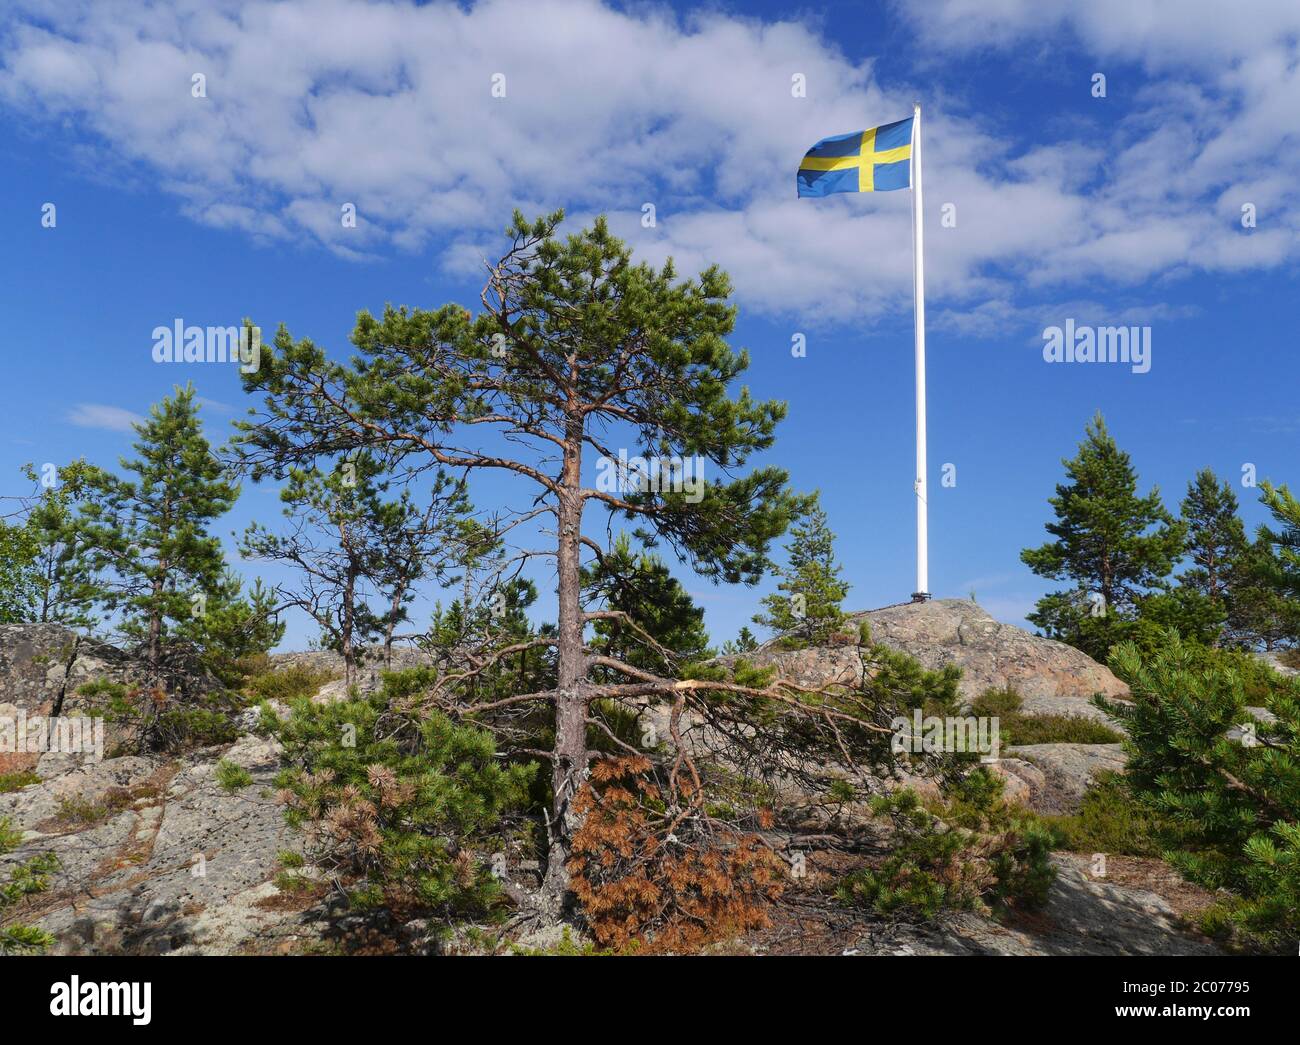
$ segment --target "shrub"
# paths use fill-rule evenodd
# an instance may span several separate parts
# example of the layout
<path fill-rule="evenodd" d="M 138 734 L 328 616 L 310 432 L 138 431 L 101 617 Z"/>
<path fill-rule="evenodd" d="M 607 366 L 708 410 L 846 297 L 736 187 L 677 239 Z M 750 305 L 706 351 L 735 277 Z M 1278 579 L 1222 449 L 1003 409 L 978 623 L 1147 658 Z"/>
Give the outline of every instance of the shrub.
<path fill-rule="evenodd" d="M 1255 692 L 1261 683 L 1254 667 L 1243 671 L 1241 657 L 1189 647 L 1171 632 L 1158 652 L 1147 655 L 1131 644 L 1112 652 L 1111 667 L 1131 687 L 1131 705 L 1114 705 L 1098 697 L 1098 704 L 1122 719 L 1128 729 L 1130 758 L 1127 773 L 1134 794 L 1159 817 L 1157 836 L 1171 862 L 1187 877 L 1211 889 L 1230 888 L 1238 898 L 1225 904 L 1224 918 L 1255 944 L 1280 949 L 1300 933 L 1300 680 L 1268 673 L 1265 693 Z M 1251 720 L 1244 708 L 1259 702 L 1277 718 L 1273 725 L 1256 724 L 1254 735 L 1232 740 L 1228 731 Z"/>
<path fill-rule="evenodd" d="M 272 882 L 282 893 L 294 894 L 307 892 L 318 886 L 314 880 L 301 873 L 297 873 L 292 870 L 282 870 L 276 874 Z"/>
<path fill-rule="evenodd" d="M 164 751 L 177 752 L 229 743 L 236 739 L 238 730 L 231 714 L 234 707 L 226 706 L 205 706 L 177 707 L 166 709 L 159 715 L 156 728 L 159 743 Z"/>
<path fill-rule="evenodd" d="M 869 907 L 880 915 L 904 915 L 930 920 L 943 912 L 1014 907 L 1031 908 L 1043 904 L 1055 875 L 1049 859 L 1054 838 L 1030 813 L 1011 807 L 1002 798 L 1002 781 L 979 767 L 950 787 L 945 799 L 928 809 L 909 788 L 872 800 L 871 812 L 892 822 L 895 848 L 880 864 L 851 873 L 838 884 L 837 897 L 846 904 Z"/>
<path fill-rule="evenodd" d="M 938 812 L 957 828 L 996 839 L 990 860 L 994 871 L 994 889 L 987 898 L 996 906 L 1032 908 L 1043 904 L 1056 874 L 1049 860 L 1055 839 L 1035 813 L 1004 801 L 1004 781 L 983 767 L 977 767 L 947 787 L 944 800 L 937 805 Z"/>
<path fill-rule="evenodd" d="M 89 800 L 76 795 L 59 799 L 54 819 L 62 823 L 86 826 L 101 822 L 109 816 L 112 811 L 105 803 Z"/>
<path fill-rule="evenodd" d="M 927 715 L 952 715 L 958 713 L 960 705 L 958 690 L 962 670 L 951 663 L 932 672 L 910 655 L 873 641 L 867 623 L 863 622 L 859 628 L 859 644 L 863 648 L 864 670 L 869 673 L 871 690 L 893 702 L 899 710 L 919 708 Z"/>
<path fill-rule="evenodd" d="M 275 700 L 286 704 L 298 698 L 314 696 L 323 685 L 337 676 L 326 670 L 318 670 L 302 664 L 290 664 L 278 669 L 269 670 L 250 678 L 246 687 L 256 700 Z"/>
<path fill-rule="evenodd" d="M 52 935 L 35 927 L 21 924 L 15 924 L 0 928 L 0 955 L 9 955 L 27 952 L 40 952 L 49 947 L 56 940 Z"/>
<path fill-rule="evenodd" d="M 233 793 L 252 784 L 254 780 L 248 770 L 226 759 L 221 759 L 216 765 L 215 776 L 218 786 L 229 793 Z"/>
<path fill-rule="evenodd" d="M 13 828 L 11 820 L 6 817 L 0 817 L 0 855 L 10 852 L 22 842 L 23 832 Z"/>
<path fill-rule="evenodd" d="M 138 799 L 157 796 L 157 788 L 148 784 L 142 784 L 132 787 L 113 787 L 106 789 L 100 797 L 93 800 L 78 796 L 63 797 L 59 801 L 55 816 L 60 822 L 79 825 L 92 825 L 106 820 L 132 805 Z"/>
<path fill-rule="evenodd" d="M 0 883 L 0 913 L 30 895 L 41 892 L 48 888 L 49 878 L 60 866 L 57 856 L 47 852 L 35 856 L 13 867 L 7 881 Z M 10 924 L 0 928 L 0 955 L 42 951 L 55 940 L 50 934 L 34 927 L 22 924 Z M 11 851 L 21 842 L 22 832 L 15 830 L 8 818 L 0 818 L 0 855 Z"/>
<path fill-rule="evenodd" d="M 32 784 L 39 783 L 41 778 L 33 770 L 25 770 L 12 773 L 0 774 L 0 794 L 14 792 Z"/>
<path fill-rule="evenodd" d="M 123 747 L 131 751 L 165 751 L 175 753 L 232 742 L 238 732 L 233 716 L 243 708 L 237 695 L 229 692 L 181 696 L 171 694 L 161 686 L 131 686 L 102 679 L 80 687 L 77 692 L 88 699 L 88 706 L 92 713 L 102 714 L 107 724 L 124 736 Z"/>
<path fill-rule="evenodd" d="M 1023 699 L 1019 692 L 1012 688 L 989 689 L 973 701 L 971 707 L 972 714 L 979 716 L 997 717 L 1003 720 L 1008 720 L 1020 714 L 1023 704 Z"/>
<path fill-rule="evenodd" d="M 1122 774 L 1106 772 L 1098 775 L 1085 794 L 1076 813 L 1044 817 L 1044 821 L 1057 836 L 1057 847 L 1084 853 L 1105 853 L 1149 857 L 1160 856 L 1161 848 L 1157 838 L 1162 829 L 1159 815 L 1132 794 Z"/>
<path fill-rule="evenodd" d="M 8 881 L 4 885 L 0 885 L 0 907 L 12 905 L 27 895 L 44 891 L 48 886 L 48 879 L 60 866 L 58 859 L 51 853 L 44 853 L 33 857 L 21 864 L 15 866 Z"/>
<path fill-rule="evenodd" d="M 978 858 L 964 832 L 946 830 L 938 817 L 925 809 L 914 792 L 905 790 L 874 800 L 870 808 L 875 815 L 889 818 L 900 831 L 900 845 L 877 866 L 861 869 L 843 878 L 837 889 L 837 897 L 846 904 L 867 907 L 884 916 L 904 912 L 928 919 L 946 910 L 969 910 L 983 907 L 982 895 L 992 887 L 993 876 L 986 860 Z"/>
<path fill-rule="evenodd" d="M 508 814 L 523 802 L 536 765 L 505 765 L 498 757 L 490 734 L 452 722 L 444 714 L 413 711 L 409 697 L 434 677 L 424 668 L 386 675 L 381 691 L 371 695 L 320 706 L 301 696 L 293 701 L 290 717 L 280 721 L 264 707 L 264 716 L 281 740 L 288 765 L 280 780 L 289 823 L 304 828 L 311 862 L 340 882 L 355 907 L 381 907 L 424 915 L 444 926 L 463 918 L 494 913 L 501 890 L 480 856 L 505 846 Z"/>
<path fill-rule="evenodd" d="M 572 887 L 597 944 L 620 951 L 635 946 L 651 951 L 691 951 L 712 941 L 768 925 L 767 905 L 781 895 L 788 868 L 758 837 L 715 826 L 697 807 L 690 786 L 676 794 L 656 780 L 649 760 L 642 757 L 606 758 L 593 764 L 591 778 L 575 797 L 574 810 L 584 820 L 575 835 L 569 866 Z"/>
<path fill-rule="evenodd" d="M 1023 699 L 1017 691 L 1009 689 L 987 691 L 972 703 L 971 712 L 974 716 L 999 718 L 999 737 L 1001 745 L 1022 745 L 1055 743 L 1107 744 L 1120 742 L 1123 736 L 1104 723 L 1080 716 L 1052 714 L 1044 715 L 1030 715 L 1022 712 Z"/>
<path fill-rule="evenodd" d="M 1081 716 L 1052 714 L 1018 717 L 1011 723 L 1009 735 L 1006 726 L 1001 726 L 1002 743 L 1016 745 L 1028 745 L 1053 743 L 1110 744 L 1122 742 L 1123 736 L 1104 723 Z"/>

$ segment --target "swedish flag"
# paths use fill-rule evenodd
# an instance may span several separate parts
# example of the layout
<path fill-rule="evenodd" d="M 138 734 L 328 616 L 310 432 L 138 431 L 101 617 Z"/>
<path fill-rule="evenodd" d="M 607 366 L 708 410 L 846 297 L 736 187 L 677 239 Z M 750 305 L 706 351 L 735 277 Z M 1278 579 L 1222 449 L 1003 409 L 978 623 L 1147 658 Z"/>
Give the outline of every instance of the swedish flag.
<path fill-rule="evenodd" d="M 821 197 L 836 193 L 886 191 L 911 187 L 913 116 L 897 122 L 858 132 L 825 138 L 812 147 L 802 160 L 797 176 L 798 197 Z"/>

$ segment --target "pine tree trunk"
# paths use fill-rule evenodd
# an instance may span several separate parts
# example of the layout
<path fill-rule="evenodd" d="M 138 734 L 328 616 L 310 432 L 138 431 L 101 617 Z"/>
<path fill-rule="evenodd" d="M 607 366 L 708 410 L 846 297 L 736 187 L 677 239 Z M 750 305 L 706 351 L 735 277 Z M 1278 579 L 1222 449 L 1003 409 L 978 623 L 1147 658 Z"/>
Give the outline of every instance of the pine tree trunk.
<path fill-rule="evenodd" d="M 55 557 L 51 554 L 45 557 L 45 570 L 43 581 L 42 601 L 39 619 L 40 622 L 45 623 L 51 621 L 51 594 L 54 589 L 54 579 L 56 564 Z"/>
<path fill-rule="evenodd" d="M 392 650 L 395 631 L 399 613 L 401 609 L 401 601 L 405 591 L 405 585 L 401 584 L 395 590 L 391 602 L 384 637 L 384 654 L 385 666 L 391 670 L 392 664 Z"/>
<path fill-rule="evenodd" d="M 580 594 L 580 546 L 582 507 L 580 474 L 582 421 L 579 417 L 568 422 L 558 508 L 558 655 L 550 845 L 543 891 L 543 903 L 550 913 L 558 916 L 564 907 L 568 890 L 567 862 L 571 852 L 572 838 L 579 824 L 571 808 L 573 798 L 586 777 L 588 754 L 586 746 L 586 658 L 583 646 L 584 625 Z"/>
<path fill-rule="evenodd" d="M 341 519 L 337 524 L 341 546 L 347 558 L 347 565 L 344 575 L 339 626 L 340 651 L 344 661 L 345 679 L 345 687 L 349 692 L 355 681 L 355 652 L 353 643 L 355 615 L 355 592 L 357 579 L 360 571 L 347 526 Z"/>
<path fill-rule="evenodd" d="M 340 625 L 340 644 L 345 670 L 345 685 L 349 691 L 355 680 L 355 653 L 353 645 L 353 627 L 355 608 L 355 572 L 349 571 L 344 585 L 342 611 Z"/>
<path fill-rule="evenodd" d="M 151 588 L 152 596 L 149 613 L 147 648 L 147 661 L 151 668 L 157 669 L 161 658 L 161 636 L 162 618 L 160 602 L 165 580 L 164 566 L 160 564 L 159 571 Z"/>
<path fill-rule="evenodd" d="M 148 635 L 148 662 L 152 668 L 157 669 L 161 660 L 161 640 L 163 617 L 161 602 L 161 597 L 166 585 L 171 566 L 170 562 L 163 556 L 171 532 L 172 510 L 171 496 L 170 492 L 165 496 L 161 509 L 161 521 L 157 543 L 158 551 L 158 559 L 152 587 L 152 597 L 149 610 Z"/>

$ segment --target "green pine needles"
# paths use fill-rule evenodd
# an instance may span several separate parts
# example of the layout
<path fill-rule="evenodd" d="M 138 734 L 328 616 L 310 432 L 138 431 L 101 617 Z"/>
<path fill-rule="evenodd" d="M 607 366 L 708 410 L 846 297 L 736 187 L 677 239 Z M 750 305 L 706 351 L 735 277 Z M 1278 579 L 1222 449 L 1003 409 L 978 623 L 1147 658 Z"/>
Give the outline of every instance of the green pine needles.
<path fill-rule="evenodd" d="M 1027 618 L 1049 636 L 1066 642 L 1103 661 L 1111 644 L 1127 636 L 1122 629 L 1146 594 L 1160 588 L 1183 549 L 1185 530 L 1165 509 L 1158 490 L 1139 496 L 1137 474 L 1128 454 L 1119 448 L 1099 413 L 1089 424 L 1076 457 L 1063 461 L 1068 481 L 1057 485 L 1055 496 L 1049 499 L 1057 518 L 1045 527 L 1054 540 L 1037 548 L 1024 550 L 1020 558 L 1034 573 L 1050 580 L 1072 580 L 1074 587 L 1045 596 Z"/>
<path fill-rule="evenodd" d="M 149 665 L 159 666 L 173 631 L 203 614 L 207 593 L 219 588 L 226 568 L 220 540 L 208 530 L 211 523 L 231 509 L 239 491 L 202 433 L 193 386 L 186 386 L 154 407 L 149 418 L 137 425 L 136 459 L 121 461 L 128 479 L 98 470 L 86 481 L 90 494 L 83 508 L 82 529 L 94 575 L 90 599 L 110 611 L 121 612 L 123 632 L 142 643 Z"/>
<path fill-rule="evenodd" d="M 1122 720 L 1129 734 L 1128 781 L 1139 800 L 1156 813 L 1166 858 L 1189 878 L 1211 889 L 1228 888 L 1239 896 L 1218 911 L 1223 925 L 1236 927 L 1250 942 L 1270 947 L 1290 946 L 1300 930 L 1300 680 L 1273 675 L 1262 702 L 1273 722 L 1249 712 L 1249 677 L 1228 657 L 1191 646 L 1170 635 L 1164 648 L 1145 657 L 1135 644 L 1121 644 L 1112 653 L 1111 666 L 1132 690 L 1132 703 L 1097 702 Z"/>
<path fill-rule="evenodd" d="M 1130 640 L 1151 654 L 1162 645 L 1164 632 L 1175 630 L 1185 642 L 1204 647 L 1283 650 L 1300 644 L 1300 506 L 1285 488 L 1261 482 L 1261 501 L 1280 525 L 1260 528 L 1255 540 L 1249 540 L 1233 487 L 1208 468 L 1200 470 L 1188 485 L 1177 520 L 1164 507 L 1157 488 L 1140 497 L 1136 469 L 1097 415 L 1089 425 L 1075 458 L 1064 461 L 1068 481 L 1058 485 L 1050 502 L 1056 519 L 1045 527 L 1055 540 L 1021 552 L 1021 560 L 1038 575 L 1073 586 L 1047 594 L 1028 617 L 1045 635 L 1070 643 L 1103 663 L 1116 643 Z"/>
<path fill-rule="evenodd" d="M 44 891 L 48 888 L 50 877 L 61 867 L 58 858 L 49 852 L 38 854 L 11 867 L 7 879 L 0 881 L 0 920 L 3 920 L 6 909 L 17 905 L 27 897 Z M 54 937 L 39 928 L 17 922 L 0 925 L 0 956 L 42 952 L 54 942 Z M 9 818 L 0 818 L 0 855 L 12 851 L 21 842 L 22 832 L 12 828 Z"/>
<path fill-rule="evenodd" d="M 893 825 L 892 849 L 879 863 L 850 874 L 837 886 L 837 898 L 845 904 L 867 907 L 886 917 L 930 919 L 952 911 L 990 911 L 1007 907 L 1035 908 L 1043 903 L 1056 874 L 1049 859 L 1054 837 L 1032 814 L 1007 804 L 1002 797 L 1002 782 L 982 767 L 950 783 L 944 800 L 925 805 L 913 790 L 905 789 L 871 800 L 871 813 Z"/>
<path fill-rule="evenodd" d="M 775 632 L 787 648 L 825 644 L 846 620 L 841 607 L 850 587 L 841 577 L 841 567 L 836 561 L 833 548 L 834 537 L 823 509 L 814 501 L 806 513 L 792 528 L 788 548 L 788 564 L 773 571 L 780 578 L 777 591 L 761 600 L 766 612 L 755 615 L 754 622 Z"/>
<path fill-rule="evenodd" d="M 503 851 L 523 829 L 516 818 L 537 770 L 535 764 L 508 763 L 499 756 L 490 734 L 471 726 L 455 724 L 443 714 L 403 710 L 433 674 L 426 668 L 386 675 L 383 690 L 370 696 L 318 706 L 305 697 L 293 701 L 291 714 L 281 721 L 266 707 L 265 720 L 282 741 L 288 766 L 280 780 L 290 823 L 307 829 L 309 859 L 345 892 L 352 905 L 365 909 L 378 906 L 429 918 L 445 928 L 460 920 L 491 917 L 501 897 L 501 884 L 493 873 L 492 855 Z"/>

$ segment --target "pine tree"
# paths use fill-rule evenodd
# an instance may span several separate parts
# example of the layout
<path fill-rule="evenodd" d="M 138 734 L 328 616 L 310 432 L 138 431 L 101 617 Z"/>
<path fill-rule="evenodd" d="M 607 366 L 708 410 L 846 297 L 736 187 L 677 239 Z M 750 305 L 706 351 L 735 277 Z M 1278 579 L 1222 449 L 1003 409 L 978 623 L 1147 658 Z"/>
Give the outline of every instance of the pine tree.
<path fill-rule="evenodd" d="M 1265 481 L 1261 486 L 1261 501 L 1273 514 L 1276 527 L 1262 526 L 1239 560 L 1232 579 L 1229 630 L 1232 640 L 1239 645 L 1270 650 L 1300 645 L 1300 505 L 1285 485 L 1277 489 Z"/>
<path fill-rule="evenodd" d="M 1181 505 L 1181 517 L 1187 532 L 1186 552 L 1193 565 L 1179 576 L 1179 585 L 1197 592 L 1216 603 L 1225 604 L 1230 597 L 1231 579 L 1247 544 L 1244 526 L 1238 515 L 1238 501 L 1229 483 L 1218 479 L 1212 470 L 1204 469 L 1198 473 Z"/>
<path fill-rule="evenodd" d="M 551 624 L 535 628 L 527 615 L 537 598 L 537 587 L 530 579 L 507 577 L 490 561 L 487 581 L 481 591 L 453 601 L 446 607 L 437 602 L 428 631 L 417 639 L 420 648 L 431 655 L 444 677 L 465 673 L 465 686 L 472 691 L 471 702 L 486 702 L 515 693 L 545 689 L 554 684 L 554 663 L 550 643 L 555 631 Z M 486 668 L 474 670 L 473 663 L 491 662 Z"/>
<path fill-rule="evenodd" d="M 218 583 L 195 608 L 190 618 L 179 628 L 179 633 L 201 651 L 202 665 L 226 685 L 237 686 L 248 676 L 250 658 L 270 651 L 283 637 L 287 625 L 278 616 L 278 601 L 275 591 L 257 579 L 245 595 L 242 578 L 228 568 Z"/>
<path fill-rule="evenodd" d="M 219 587 L 225 565 L 219 539 L 208 532 L 208 524 L 228 511 L 239 493 L 202 433 L 193 386 L 185 386 L 152 408 L 149 418 L 136 425 L 138 458 L 120 462 L 129 479 L 96 470 L 85 478 L 89 499 L 80 521 L 90 569 L 97 575 L 87 594 L 88 599 L 122 615 L 122 632 L 142 643 L 148 663 L 157 668 L 173 633 L 193 615 L 196 606 Z"/>
<path fill-rule="evenodd" d="M 381 904 L 426 915 L 442 935 L 457 921 L 506 915 L 501 882 L 487 855 L 504 850 L 512 841 L 511 816 L 522 805 L 538 765 L 502 763 L 490 734 L 416 707 L 411 698 L 432 679 L 432 668 L 386 673 L 379 692 L 321 705 L 302 696 L 291 703 L 292 714 L 281 720 L 265 705 L 262 723 L 282 740 L 286 766 L 279 779 L 290 825 L 308 827 L 308 851 L 313 863 L 337 881 L 353 906 L 364 910 Z M 354 738 L 347 745 L 339 742 L 345 732 Z"/>
<path fill-rule="evenodd" d="M 610 550 L 584 572 L 583 581 L 589 603 L 615 615 L 593 620 L 597 638 L 592 647 L 603 655 L 615 657 L 632 666 L 662 673 L 679 672 L 685 666 L 712 656 L 702 608 L 698 607 L 657 554 L 633 550 L 629 536 L 621 533 Z"/>
<path fill-rule="evenodd" d="M 841 568 L 835 560 L 833 548 L 834 535 L 828 525 L 826 514 L 819 504 L 814 504 L 803 518 L 793 527 L 788 547 L 788 565 L 775 571 L 780 578 L 777 592 L 761 600 L 767 611 L 754 616 L 754 622 L 777 633 L 785 642 L 812 645 L 823 644 L 845 619 L 841 607 L 850 586 L 840 578 Z"/>
<path fill-rule="evenodd" d="M 1190 644 L 1215 648 L 1223 643 L 1228 613 L 1227 605 L 1222 600 L 1214 600 L 1195 588 L 1178 585 L 1167 590 L 1151 592 L 1140 599 L 1137 620 L 1121 622 L 1122 627 L 1111 633 L 1117 638 L 1121 636 L 1136 643 L 1145 651 L 1152 651 L 1163 645 L 1165 632 L 1172 629 Z"/>
<path fill-rule="evenodd" d="M 36 550 L 32 542 L 30 530 L 21 525 L 13 525 L 0 520 L 0 623 L 17 623 L 32 620 L 38 600 L 36 561 Z"/>
<path fill-rule="evenodd" d="M 757 639 L 747 626 L 742 626 L 735 640 L 729 640 L 724 643 L 720 652 L 724 655 L 731 655 L 748 653 L 757 649 L 759 644 Z"/>
<path fill-rule="evenodd" d="M 409 620 L 408 608 L 418 583 L 429 580 L 439 585 L 454 584 L 459 579 L 450 572 L 457 565 L 469 571 L 494 543 L 494 532 L 470 519 L 471 508 L 465 482 L 440 473 L 435 475 L 421 509 L 410 489 L 403 489 L 396 499 L 380 506 L 374 532 L 377 543 L 376 554 L 380 569 L 374 581 L 388 607 L 383 616 L 382 646 L 386 663 L 391 664 L 397 626 Z"/>
<path fill-rule="evenodd" d="M 1226 918 L 1268 946 L 1291 947 L 1300 928 L 1300 681 L 1267 672 L 1264 695 L 1247 693 L 1247 678 L 1261 670 L 1252 657 L 1189 646 L 1171 634 L 1160 650 L 1144 655 L 1133 643 L 1119 643 L 1109 658 L 1112 669 L 1131 689 L 1131 701 L 1096 703 L 1125 724 L 1130 755 L 1125 777 L 1142 802 L 1157 813 L 1157 835 L 1168 859 L 1189 878 L 1211 889 L 1230 888 L 1240 900 L 1226 905 Z M 1248 709 L 1258 700 L 1273 719 L 1262 722 Z"/>
<path fill-rule="evenodd" d="M 586 648 L 584 633 L 600 612 L 582 609 L 583 558 L 604 550 L 583 527 L 587 507 L 636 521 L 633 537 L 649 549 L 666 543 L 698 573 L 711 579 L 755 584 L 769 567 L 768 548 L 804 506 L 804 500 L 788 490 L 786 472 L 769 466 L 732 479 L 753 454 L 769 448 L 786 407 L 728 391 L 749 361 L 725 342 L 736 316 L 726 275 L 711 267 L 697 279 L 679 280 L 671 262 L 658 269 L 632 262 L 630 249 L 611 235 L 604 219 L 566 240 L 556 234 L 562 212 L 530 224 L 518 213 L 508 231 L 510 247 L 490 269 L 478 317 L 456 304 L 430 311 L 387 308 L 380 319 L 361 312 L 352 338 L 362 355 L 351 364 L 335 362 L 309 340 L 294 341 L 283 328 L 245 385 L 265 394 L 263 413 L 242 427 L 244 462 L 251 475 L 282 475 L 324 457 L 363 448 L 382 453 L 409 476 L 439 467 L 514 479 L 528 490 L 515 506 L 515 524 L 544 517 L 552 545 L 525 553 L 554 563 L 557 595 L 555 632 L 530 638 L 524 648 L 553 651 L 554 682 L 544 690 L 510 696 L 511 709 L 541 702 L 552 715 L 550 837 L 544 896 L 557 907 L 566 892 L 573 834 L 582 818 L 572 805 L 589 772 L 588 717 L 593 701 L 697 700 L 700 687 L 625 664 L 621 671 Z M 704 462 L 715 474 L 699 485 L 645 484 L 613 490 L 588 487 L 582 477 L 595 458 L 618 460 L 620 448 L 630 455 Z M 440 677 L 428 699 L 451 708 L 476 677 L 522 651 L 512 642 L 465 670 Z M 596 681 L 595 670 L 620 674 L 622 681 Z M 484 433 L 496 429 L 506 438 L 486 443 Z"/>
<path fill-rule="evenodd" d="M 1261 483 L 1261 502 L 1272 512 L 1277 528 L 1261 527 L 1260 534 L 1273 548 L 1274 566 L 1270 573 L 1277 589 L 1286 598 L 1300 600 L 1300 503 L 1285 485 L 1275 488 L 1271 483 Z"/>
<path fill-rule="evenodd" d="M 38 486 L 39 492 L 32 502 L 25 524 L 33 551 L 31 574 L 32 596 L 31 619 L 40 622 L 56 622 L 75 627 L 92 627 L 96 622 L 90 602 L 96 590 L 95 579 L 90 567 L 91 558 L 82 521 L 83 500 L 94 486 L 104 487 L 103 473 L 82 459 L 57 469 L 50 487 L 45 487 L 31 464 L 24 466 L 24 475 Z"/>
<path fill-rule="evenodd" d="M 441 471 L 434 475 L 422 508 L 409 487 L 391 497 L 391 483 L 382 457 L 360 450 L 336 460 L 331 468 L 311 466 L 291 469 L 280 495 L 291 530 L 281 535 L 256 522 L 246 529 L 240 549 L 246 557 L 287 563 L 295 568 L 295 580 L 277 586 L 285 603 L 305 611 L 320 627 L 325 645 L 342 655 L 347 683 L 353 682 L 368 645 L 381 639 L 386 659 L 390 656 L 396 627 L 405 618 L 415 582 L 427 578 L 445 584 L 454 566 L 465 561 L 487 539 L 471 524 L 464 484 L 449 480 Z"/>
<path fill-rule="evenodd" d="M 1161 590 L 1184 546 L 1185 528 L 1168 514 L 1155 487 L 1146 497 L 1137 496 L 1137 476 L 1128 454 L 1119 449 L 1099 412 L 1089 424 L 1076 457 L 1064 460 L 1068 482 L 1056 485 L 1056 495 L 1049 499 L 1057 520 L 1045 526 L 1055 540 L 1021 553 L 1021 559 L 1035 574 L 1055 581 L 1073 580 L 1074 590 L 1059 591 L 1042 598 L 1028 619 L 1049 635 L 1078 647 L 1103 661 L 1110 646 L 1125 635 L 1125 625 L 1134 619 L 1144 596 Z"/>
<path fill-rule="evenodd" d="M 1185 640 L 1203 645 L 1218 645 L 1222 642 L 1234 595 L 1234 581 L 1240 577 L 1240 564 L 1248 548 L 1244 527 L 1237 513 L 1238 503 L 1229 483 L 1220 481 L 1210 469 L 1202 469 L 1190 484 L 1181 506 L 1181 521 L 1187 535 L 1185 553 L 1191 564 L 1177 579 L 1177 586 L 1168 591 L 1144 597 L 1141 604 L 1142 627 L 1132 637 L 1149 649 L 1159 645 L 1162 631 L 1173 627 Z"/>
<path fill-rule="evenodd" d="M 1273 650 L 1300 644 L 1300 599 L 1289 598 L 1278 581 L 1279 565 L 1269 536 L 1266 532 L 1250 542 L 1237 564 L 1231 583 L 1232 596 L 1228 624 L 1229 639 L 1236 646 Z"/>
<path fill-rule="evenodd" d="M 50 933 L 31 925 L 13 921 L 6 914 L 6 909 L 19 904 L 28 897 L 46 891 L 55 872 L 60 870 L 60 861 L 51 850 L 22 859 L 9 858 L 0 869 L 3 873 L 0 882 L 0 957 L 17 954 L 41 953 L 56 941 Z M 0 857 L 6 857 L 24 841 L 24 832 L 15 829 L 9 817 L 0 817 Z"/>

